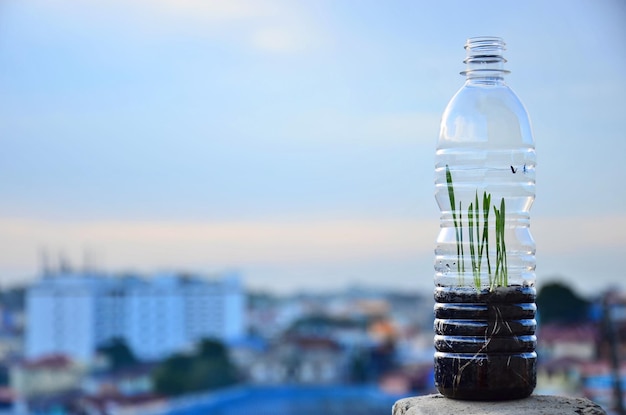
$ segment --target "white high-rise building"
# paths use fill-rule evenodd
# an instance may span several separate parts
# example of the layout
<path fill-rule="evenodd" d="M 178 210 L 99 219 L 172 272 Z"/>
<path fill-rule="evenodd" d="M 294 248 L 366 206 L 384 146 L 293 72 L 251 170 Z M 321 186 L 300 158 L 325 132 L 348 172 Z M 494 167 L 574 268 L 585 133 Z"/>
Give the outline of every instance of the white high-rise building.
<path fill-rule="evenodd" d="M 80 360 L 85 360 L 92 357 L 96 341 L 95 328 L 97 291 L 99 287 L 98 281 L 91 277 L 86 276 L 82 277 L 66 274 L 54 279 L 44 279 L 29 289 L 27 293 L 26 310 L 27 322 L 25 344 L 27 357 L 36 357 L 57 352 L 62 353 Z"/>
<path fill-rule="evenodd" d="M 162 275 L 147 279 L 132 277 L 116 278 L 77 273 L 63 273 L 44 277 L 27 290 L 27 322 L 25 345 L 25 354 L 29 359 L 57 353 L 64 354 L 81 361 L 89 361 L 94 357 L 97 347 L 114 338 L 123 338 L 137 356 L 143 359 L 160 359 L 172 353 L 190 348 L 202 338 L 216 338 L 227 341 L 239 338 L 244 334 L 244 293 L 238 276 L 231 276 L 210 280 L 196 277 L 169 275 Z"/>

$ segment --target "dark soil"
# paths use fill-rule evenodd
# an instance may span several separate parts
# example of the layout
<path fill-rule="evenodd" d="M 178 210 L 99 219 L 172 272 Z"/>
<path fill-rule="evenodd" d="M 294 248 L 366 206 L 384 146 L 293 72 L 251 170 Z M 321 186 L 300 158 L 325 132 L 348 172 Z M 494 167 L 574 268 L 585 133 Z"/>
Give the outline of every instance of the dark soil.
<path fill-rule="evenodd" d="M 531 394 L 536 384 L 536 323 L 534 319 L 536 311 L 535 301 L 536 291 L 531 287 L 502 287 L 491 291 L 485 290 L 479 292 L 471 288 L 437 287 L 435 294 L 435 383 L 440 393 L 449 398 L 475 400 L 503 400 L 524 398 Z"/>

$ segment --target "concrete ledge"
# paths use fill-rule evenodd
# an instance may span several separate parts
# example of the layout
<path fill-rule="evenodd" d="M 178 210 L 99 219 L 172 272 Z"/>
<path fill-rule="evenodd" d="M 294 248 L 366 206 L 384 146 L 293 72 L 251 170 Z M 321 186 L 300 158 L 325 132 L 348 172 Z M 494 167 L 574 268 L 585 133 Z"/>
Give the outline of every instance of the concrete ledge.
<path fill-rule="evenodd" d="M 605 411 L 597 404 L 587 399 L 557 396 L 533 395 L 525 399 L 508 401 L 466 401 L 449 399 L 437 394 L 406 398 L 397 401 L 393 407 L 392 415 L 443 415 L 452 414 L 475 415 L 606 415 Z"/>

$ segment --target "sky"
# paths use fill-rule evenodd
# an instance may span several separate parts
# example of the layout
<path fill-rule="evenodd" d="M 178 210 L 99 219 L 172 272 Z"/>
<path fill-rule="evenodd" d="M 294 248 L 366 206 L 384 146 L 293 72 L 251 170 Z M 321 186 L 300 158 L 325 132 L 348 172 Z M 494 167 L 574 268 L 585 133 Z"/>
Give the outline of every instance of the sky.
<path fill-rule="evenodd" d="M 531 211 L 531 230 L 537 245 L 537 284 L 559 279 L 590 295 L 616 285 L 626 289 L 626 268 L 620 265 L 626 252 L 626 77 L 626 3 L 620 0 L 525 1 L 442 1 L 120 0 L 3 0 L 0 4 L 0 287 L 36 280 L 45 260 L 53 268 L 63 261 L 112 273 L 178 270 L 208 274 L 236 270 L 250 288 L 280 291 L 336 289 L 350 285 L 432 290 L 434 250 L 440 217 L 434 197 L 434 155 L 441 115 L 449 99 L 463 84 L 464 43 L 468 36 L 499 35 L 507 44 L 507 82 L 526 105 L 532 122 L 538 158 L 536 200 Z"/>

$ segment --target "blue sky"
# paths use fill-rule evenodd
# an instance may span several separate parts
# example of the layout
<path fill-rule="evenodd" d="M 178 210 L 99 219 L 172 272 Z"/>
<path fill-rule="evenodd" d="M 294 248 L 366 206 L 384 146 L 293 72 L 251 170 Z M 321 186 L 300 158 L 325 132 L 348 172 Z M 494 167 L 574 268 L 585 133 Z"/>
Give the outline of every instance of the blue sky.
<path fill-rule="evenodd" d="M 533 123 L 538 156 L 537 193 L 531 228 L 537 244 L 537 281 L 559 276 L 588 292 L 625 281 L 619 261 L 626 252 L 626 139 L 625 132 L 626 5 L 621 1 L 490 2 L 345 1 L 161 0 L 10 0 L 0 3 L 0 277 L 3 285 L 36 277 L 40 252 L 46 251 L 54 264 L 62 254 L 78 267 L 87 253 L 91 263 L 106 271 L 182 269 L 204 273 L 238 268 L 249 286 L 286 290 L 301 288 L 324 289 L 355 283 L 424 289 L 432 288 L 434 246 L 439 216 L 433 194 L 434 152 L 440 116 L 448 100 L 462 84 L 463 43 L 468 36 L 498 35 L 507 41 L 508 82 L 525 103 Z"/>

